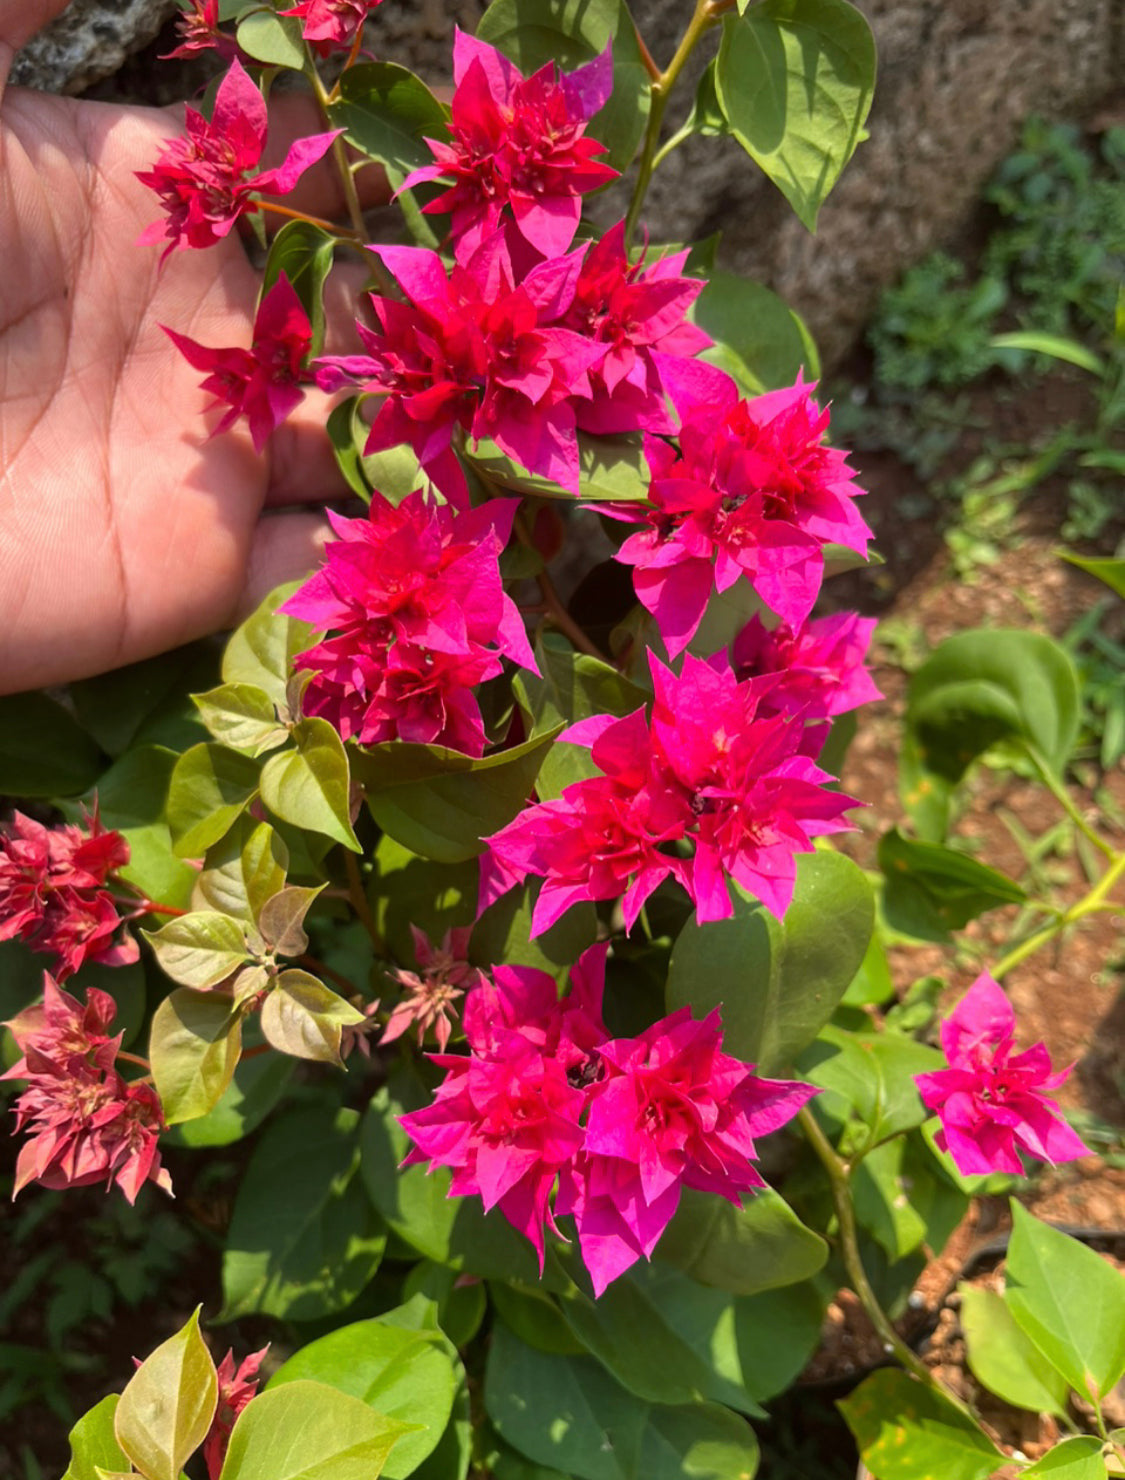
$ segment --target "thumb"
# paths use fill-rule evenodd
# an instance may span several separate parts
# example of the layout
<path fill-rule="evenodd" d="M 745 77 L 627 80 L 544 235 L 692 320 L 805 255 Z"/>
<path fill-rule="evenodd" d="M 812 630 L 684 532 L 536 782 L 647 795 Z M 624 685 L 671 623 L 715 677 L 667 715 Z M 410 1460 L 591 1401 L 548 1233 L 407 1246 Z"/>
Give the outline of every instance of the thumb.
<path fill-rule="evenodd" d="M 65 10 L 71 0 L 0 0 L 0 99 L 1 101 L 14 55 L 29 39 Z"/>

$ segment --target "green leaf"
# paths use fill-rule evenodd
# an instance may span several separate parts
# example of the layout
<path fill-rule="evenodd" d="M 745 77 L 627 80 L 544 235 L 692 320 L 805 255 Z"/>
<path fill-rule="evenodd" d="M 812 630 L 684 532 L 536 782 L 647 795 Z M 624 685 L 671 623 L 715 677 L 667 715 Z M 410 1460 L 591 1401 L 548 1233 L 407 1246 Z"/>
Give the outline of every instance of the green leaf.
<path fill-rule="evenodd" d="M 928 1115 L 914 1084 L 915 1075 L 947 1067 L 940 1051 L 895 1033 L 861 1037 L 828 1024 L 796 1062 L 801 1077 L 840 1096 L 867 1126 L 869 1147 L 922 1124 Z M 814 1111 L 821 1108 L 820 1100 L 812 1101 Z"/>
<path fill-rule="evenodd" d="M 355 1111 L 317 1107 L 293 1111 L 272 1122 L 255 1149 L 238 1189 L 223 1261 L 224 1320 L 255 1312 L 295 1320 L 313 1319 L 346 1308 L 369 1282 L 382 1258 L 386 1235 L 358 1180 L 359 1148 L 356 1134 L 359 1118 Z"/>
<path fill-rule="evenodd" d="M 547 1354 L 528 1347 L 498 1322 L 493 1331 L 485 1380 L 485 1409 L 502 1438 L 531 1460 L 582 1480 L 730 1480 L 753 1477 L 757 1467 L 758 1447 L 750 1425 L 724 1407 L 706 1401 L 684 1406 L 651 1405 L 632 1395 L 591 1358 Z"/>
<path fill-rule="evenodd" d="M 86 1413 L 70 1431 L 69 1440 L 71 1453 L 70 1462 L 62 1480 L 96 1480 L 95 1466 L 110 1469 L 125 1470 L 130 1462 L 115 1438 L 114 1418 L 119 1399 L 118 1394 L 110 1394 Z"/>
<path fill-rule="evenodd" d="M 206 989 L 217 985 L 231 975 L 250 955 L 243 927 L 234 919 L 214 911 L 201 911 L 170 920 L 156 932 L 142 932 L 150 944 L 163 971 L 174 980 L 189 987 Z"/>
<path fill-rule="evenodd" d="M 955 1480 L 986 1480 L 1005 1459 L 974 1422 L 941 1394 L 900 1371 L 887 1369 L 874 1372 L 850 1395 L 838 1404 L 857 1442 L 863 1462 L 879 1480 Z"/>
<path fill-rule="evenodd" d="M 613 93 L 604 108 L 590 120 L 585 134 L 608 146 L 607 162 L 623 171 L 632 160 L 643 133 L 650 106 L 650 80 L 641 58 L 634 22 L 623 0 L 493 0 L 477 27 L 477 37 L 500 49 L 528 76 L 550 61 L 569 72 L 604 51 L 607 41 L 613 42 Z"/>
<path fill-rule="evenodd" d="M 449 928 L 473 924 L 476 913 L 479 868 L 474 860 L 455 865 L 439 864 L 419 857 L 385 834 L 375 849 L 377 881 L 372 900 L 377 926 L 386 940 L 392 956 L 405 963 L 413 958 L 414 945 L 409 925 L 414 924 L 433 941 L 439 941 Z"/>
<path fill-rule="evenodd" d="M 1119 596 L 1125 599 L 1125 559 L 1106 557 L 1084 557 L 1068 551 L 1060 551 L 1061 557 L 1066 561 L 1106 584 Z"/>
<path fill-rule="evenodd" d="M 91 810 L 96 799 L 102 823 L 121 832 L 130 846 L 130 862 L 119 871 L 121 877 L 152 900 L 178 909 L 188 906 L 197 873 L 173 853 L 171 833 L 165 818 L 165 805 L 177 756 L 172 751 L 156 745 L 141 745 L 120 757 L 102 776 L 85 803 Z"/>
<path fill-rule="evenodd" d="M 683 133 L 693 133 L 709 137 L 730 134 L 730 126 L 718 97 L 715 78 L 716 62 L 714 57 L 704 69 L 700 77 L 691 111 L 683 126 Z"/>
<path fill-rule="evenodd" d="M 207 850 L 203 868 L 197 881 L 192 903 L 198 908 L 209 908 L 246 924 L 255 924 L 266 902 L 284 887 L 289 860 L 287 849 L 275 830 L 268 824 L 243 814 L 221 841 Z"/>
<path fill-rule="evenodd" d="M 1108 1474 L 1101 1441 L 1093 1436 L 1076 1436 L 1061 1441 L 1037 1462 L 1020 1472 L 1021 1477 L 1053 1476 L 1057 1480 L 1105 1480 Z"/>
<path fill-rule="evenodd" d="M 240 49 L 246 56 L 270 66 L 275 66 L 300 71 L 306 63 L 300 22 L 292 18 L 279 16 L 271 11 L 256 10 L 240 21 L 236 31 L 236 38 Z"/>
<path fill-rule="evenodd" d="M 403 1434 L 383 1472 L 393 1480 L 404 1480 L 436 1447 L 451 1416 L 457 1375 L 439 1333 L 404 1329 L 375 1318 L 342 1327 L 298 1350 L 271 1378 L 267 1392 L 296 1380 L 313 1379 L 360 1400 L 378 1413 L 417 1429 Z"/>
<path fill-rule="evenodd" d="M 1037 1219 L 1012 1200 L 1013 1229 L 1006 1266 L 1006 1305 L 1019 1326 L 1082 1398 L 1096 1401 L 1108 1395 L 1125 1371 L 1125 1278 L 1091 1249 Z"/>
<path fill-rule="evenodd" d="M 1103 376 L 1107 370 L 1104 361 L 1078 341 L 1062 336 L 1032 330 L 1008 332 L 991 337 L 990 343 L 994 348 L 1023 350 L 1041 354 L 1069 363 L 1086 370 L 1097 376 Z"/>
<path fill-rule="evenodd" d="M 884 1249 L 893 1263 L 925 1244 L 934 1249 L 942 1248 L 968 1209 L 969 1198 L 945 1176 L 925 1145 L 902 1135 L 870 1151 L 856 1167 L 852 1177 L 852 1196 L 857 1220 Z"/>
<path fill-rule="evenodd" d="M 864 15 L 843 0 L 761 0 L 739 16 L 725 16 L 715 79 L 719 100 L 736 138 L 789 201 L 806 228 L 815 230 L 819 209 L 859 143 L 872 98 L 876 65 L 874 40 Z"/>
<path fill-rule="evenodd" d="M 193 747 L 184 753 L 175 764 L 169 784 L 166 813 L 175 853 L 180 858 L 199 858 L 229 831 L 258 790 L 259 766 L 255 761 L 217 744 L 205 743 Z"/>
<path fill-rule="evenodd" d="M 294 656 L 313 645 L 315 629 L 309 624 L 278 613 L 278 609 L 303 582 L 293 581 L 272 590 L 252 615 L 237 628 L 228 641 L 222 664 L 223 683 L 247 683 L 263 689 L 277 706 L 287 705 L 287 687 Z"/>
<path fill-rule="evenodd" d="M 501 1320 L 522 1341 L 540 1351 L 565 1355 L 585 1355 L 588 1349 L 568 1323 L 558 1303 L 549 1295 L 535 1286 L 500 1280 L 490 1280 L 488 1287 L 490 1300 Z"/>
<path fill-rule="evenodd" d="M 763 1073 L 783 1068 L 812 1040 L 834 1011 L 863 960 L 872 933 L 874 908 L 870 887 L 860 868 L 842 855 L 825 851 L 798 856 L 794 898 L 782 922 L 736 889 L 733 918 L 700 926 L 692 920 L 684 927 L 672 950 L 666 998 L 669 1011 L 688 1004 L 698 1017 L 719 1005 L 722 1009 L 725 1051 L 760 1066 Z"/>
<path fill-rule="evenodd" d="M 391 1449 L 407 1431 L 402 1423 L 373 1412 L 363 1401 L 320 1383 L 302 1380 L 267 1390 L 254 1398 L 237 1418 L 219 1480 L 374 1480 L 384 1472 Z"/>
<path fill-rule="evenodd" d="M 644 706 L 649 696 L 609 665 L 591 656 L 578 653 L 561 635 L 549 634 L 536 640 L 535 652 L 541 677 L 522 670 L 513 680 L 513 693 L 532 725 L 531 734 L 536 735 L 548 731 L 556 734 L 561 725 L 569 725 L 597 714 L 609 714 L 622 717 Z"/>
<path fill-rule="evenodd" d="M 287 729 L 279 723 L 273 702 L 263 689 L 251 684 L 237 683 L 221 685 L 204 693 L 191 696 L 210 734 L 222 744 L 255 757 L 283 743 L 287 736 Z"/>
<path fill-rule="evenodd" d="M 288 886 L 281 889 L 264 902 L 259 914 L 258 928 L 269 950 L 277 955 L 300 956 L 308 949 L 308 936 L 302 926 L 308 911 L 325 886 L 320 885 L 314 887 Z"/>
<path fill-rule="evenodd" d="M 226 1090 L 211 1110 L 201 1118 L 181 1123 L 170 1132 L 168 1138 L 171 1144 L 194 1148 L 224 1146 L 232 1144 L 250 1134 L 279 1102 L 292 1076 L 294 1063 L 292 1059 L 271 1053 L 241 1059 Z M 244 1036 L 249 1039 L 251 1028 L 249 1024 Z"/>
<path fill-rule="evenodd" d="M 744 392 L 752 395 L 793 384 L 802 370 L 814 379 L 820 367 L 810 361 L 806 339 L 796 315 L 779 297 L 762 285 L 729 273 L 715 272 L 695 302 L 691 314 L 693 321 L 716 341 L 715 349 L 705 350 L 701 357 L 732 375 Z"/>
<path fill-rule="evenodd" d="M 597 917 L 593 904 L 584 901 L 572 907 L 548 930 L 533 938 L 530 934 L 532 914 L 543 883 L 536 878 L 510 890 L 481 913 L 474 929 L 470 946 L 470 960 L 479 965 L 505 964 L 535 967 L 559 978 L 596 939 Z"/>
<path fill-rule="evenodd" d="M 181 1469 L 208 1434 L 219 1396 L 216 1369 L 198 1328 L 199 1307 L 183 1328 L 162 1344 L 139 1366 L 122 1394 L 115 1413 L 115 1434 L 121 1449 L 148 1480 L 179 1480 Z"/>
<path fill-rule="evenodd" d="M 0 697 L 0 794 L 30 798 L 80 795 L 95 783 L 105 763 L 98 746 L 62 705 L 38 691 Z"/>
<path fill-rule="evenodd" d="M 283 225 L 271 242 L 264 267 L 259 303 L 284 272 L 295 291 L 313 329 L 309 356 L 320 355 L 323 346 L 325 322 L 323 290 L 332 265 L 337 238 L 310 222 L 292 219 Z"/>
<path fill-rule="evenodd" d="M 744 1386 L 735 1327 L 737 1297 L 703 1286 L 669 1266 L 638 1263 L 611 1284 L 595 1301 L 576 1289 L 561 1301 L 566 1321 L 585 1346 L 627 1390 L 646 1401 L 676 1405 L 710 1399 L 752 1416 L 764 1416 Z"/>
<path fill-rule="evenodd" d="M 1019 1408 L 1065 1416 L 1069 1385 L 1017 1325 L 1002 1296 L 991 1290 L 962 1283 L 957 1287 L 961 1302 L 960 1322 L 966 1338 L 968 1363 L 978 1381 L 1004 1401 Z"/>
<path fill-rule="evenodd" d="M 579 471 L 579 499 L 600 502 L 638 502 L 648 499 L 649 471 L 644 455 L 642 439 L 637 435 L 598 436 L 580 431 L 577 435 Z M 480 439 L 464 457 L 470 468 L 479 469 L 492 484 L 526 495 L 574 502 L 574 494 L 546 477 L 532 473 L 504 453 L 490 439 Z"/>
<path fill-rule="evenodd" d="M 457 1271 L 432 1261 L 423 1259 L 414 1265 L 403 1283 L 403 1295 L 406 1301 L 419 1294 L 436 1308 L 438 1326 L 455 1348 L 464 1347 L 476 1336 L 482 1325 L 489 1303 L 484 1284 L 480 1281 L 461 1282 Z"/>
<path fill-rule="evenodd" d="M 293 969 L 281 973 L 273 990 L 266 996 L 261 1013 L 261 1027 L 266 1040 L 279 1051 L 299 1058 L 343 1066 L 340 1056 L 341 1028 L 363 1022 L 363 1014 L 307 972 Z"/>
<path fill-rule="evenodd" d="M 330 838 L 355 852 L 361 851 L 350 822 L 350 791 L 348 757 L 339 735 L 326 720 L 314 717 L 303 719 L 293 726 L 292 735 L 297 748 L 272 755 L 262 768 L 260 785 L 263 803 L 281 820 Z"/>
<path fill-rule="evenodd" d="M 520 745 L 477 759 L 443 747 L 392 742 L 352 752 L 355 777 L 365 788 L 369 810 L 380 827 L 413 853 L 442 862 L 458 863 L 483 852 L 482 839 L 509 823 L 527 802 L 544 756 L 558 731 L 548 732 Z"/>
<path fill-rule="evenodd" d="M 340 78 L 338 99 L 328 105 L 327 113 L 332 127 L 345 129 L 347 141 L 362 153 L 382 164 L 391 183 L 396 189 L 413 169 L 435 162 L 425 138 L 446 138 L 448 111 L 415 74 L 392 62 L 375 62 L 350 67 Z"/>
<path fill-rule="evenodd" d="M 1014 880 L 962 852 L 942 845 L 909 840 L 894 828 L 879 841 L 878 860 L 886 879 L 883 897 L 886 921 L 894 930 L 918 939 L 947 941 L 951 933 L 988 910 L 1026 900 L 1026 893 Z"/>
<path fill-rule="evenodd" d="M 152 1021 L 149 1052 L 155 1085 L 162 1103 L 166 1122 L 170 1125 L 206 1115 L 217 1103 L 229 1085 L 241 1053 L 240 1017 L 228 997 L 181 987 L 172 992 L 158 1007 Z"/>
<path fill-rule="evenodd" d="M 685 1188 L 677 1211 L 656 1248 L 656 1258 L 673 1265 L 700 1282 L 744 1297 L 808 1279 L 823 1267 L 828 1253 L 823 1239 L 804 1226 L 781 1196 L 765 1187 L 758 1194 L 746 1197 L 740 1208 L 711 1195 Z"/>
<path fill-rule="evenodd" d="M 975 758 L 1000 740 L 1017 740 L 1032 746 L 1056 775 L 1061 775 L 1073 749 L 1079 725 L 1079 689 L 1074 667 L 1067 653 L 1049 637 L 1022 630 L 984 629 L 957 634 L 943 642 L 912 678 L 908 695 L 906 724 L 916 741 L 920 767 L 944 781 L 956 783 Z"/>
<path fill-rule="evenodd" d="M 895 994 L 885 949 L 876 933 L 869 943 L 863 962 L 849 986 L 842 1000 L 842 1005 L 859 1007 L 870 1005 L 880 1006 L 890 1001 Z"/>

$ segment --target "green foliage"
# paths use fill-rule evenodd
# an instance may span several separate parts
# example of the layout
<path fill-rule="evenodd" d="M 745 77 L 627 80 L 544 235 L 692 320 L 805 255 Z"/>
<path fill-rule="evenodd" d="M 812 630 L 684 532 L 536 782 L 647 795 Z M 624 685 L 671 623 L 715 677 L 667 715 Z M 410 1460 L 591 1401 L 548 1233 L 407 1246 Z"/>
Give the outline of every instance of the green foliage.
<path fill-rule="evenodd" d="M 261 1394 L 248 1405 L 235 1424 L 220 1480 L 319 1480 L 330 1475 L 333 1480 L 374 1480 L 383 1473 L 390 1451 L 404 1433 L 404 1424 L 376 1413 L 361 1400 L 323 1384 L 300 1379 Z"/>
<path fill-rule="evenodd" d="M 986 1480 L 1004 1459 L 971 1418 L 934 1389 L 897 1370 L 876 1371 L 839 1405 L 857 1442 L 863 1462 L 881 1480 L 928 1480 L 939 1474 L 943 1480 Z"/>
<path fill-rule="evenodd" d="M 114 1433 L 122 1450 L 147 1480 L 179 1480 L 182 1467 L 207 1436 L 218 1400 L 218 1383 L 215 1366 L 198 1329 L 198 1307 L 188 1323 L 144 1360 L 124 1390 L 114 1414 Z"/>

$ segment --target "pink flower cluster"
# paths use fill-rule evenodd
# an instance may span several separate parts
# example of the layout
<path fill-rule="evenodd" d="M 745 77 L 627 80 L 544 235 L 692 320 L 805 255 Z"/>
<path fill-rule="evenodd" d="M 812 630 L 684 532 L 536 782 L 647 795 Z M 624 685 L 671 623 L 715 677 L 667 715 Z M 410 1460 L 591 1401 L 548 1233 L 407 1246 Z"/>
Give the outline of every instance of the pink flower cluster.
<path fill-rule="evenodd" d="M 480 508 L 458 511 L 415 492 L 396 506 L 376 494 L 367 519 L 349 519 L 328 513 L 337 537 L 328 544 L 326 564 L 285 603 L 282 610 L 334 635 L 295 657 L 295 667 L 313 672 L 301 702 L 305 713 L 325 718 L 345 737 L 367 744 L 396 739 L 447 746 L 475 756 L 483 754 L 485 736 L 475 686 L 499 673 L 505 656 L 537 672 L 520 616 L 501 583 L 498 561 L 514 517 L 516 501 L 496 500 Z"/>
<path fill-rule="evenodd" d="M 164 1126 L 160 1101 L 149 1083 L 127 1083 L 114 1068 L 122 1037 L 110 1038 L 107 1031 L 117 1011 L 111 996 L 91 987 L 84 1007 L 45 974 L 43 1004 L 29 1008 L 7 1023 L 23 1055 L 0 1079 L 28 1079 L 28 1087 L 16 1100 L 17 1130 L 29 1125 L 33 1131 L 18 1155 L 13 1196 L 32 1180 L 50 1188 L 117 1183 L 131 1204 L 147 1179 L 171 1193 L 168 1171 L 162 1169 L 156 1141 Z"/>
<path fill-rule="evenodd" d="M 465 1001 L 464 1026 L 471 1054 L 434 1056 L 447 1075 L 432 1105 L 400 1118 L 415 1145 L 405 1162 L 452 1168 L 451 1195 L 480 1195 L 486 1209 L 496 1208 L 533 1243 L 543 1263 L 545 1227 L 558 1232 L 555 1217 L 572 1216 L 596 1294 L 642 1257 L 649 1258 L 687 1187 L 713 1192 L 733 1202 L 765 1185 L 754 1167 L 755 1139 L 784 1125 L 815 1091 L 807 1085 L 758 1079 L 750 1067 L 722 1052 L 718 1012 L 697 1023 L 685 1007 L 632 1039 L 610 1039 L 601 1014 L 607 946 L 588 949 L 571 970 L 569 993 L 560 1003 L 553 978 L 532 968 L 496 967 L 493 983 L 476 988 Z"/>
<path fill-rule="evenodd" d="M 138 960 L 138 946 L 129 934 L 117 935 L 123 919 L 117 902 L 107 888 L 112 873 L 129 862 L 129 846 L 118 832 L 102 828 L 95 810 L 86 831 L 72 824 L 49 828 L 16 811 L 9 827 L 0 832 L 0 940 L 21 939 L 37 951 L 56 953 L 55 973 L 60 982 L 73 975 L 86 960 L 121 966 Z"/>
<path fill-rule="evenodd" d="M 300 0 L 299 4 L 278 13 L 302 19 L 302 35 L 323 54 L 342 47 L 349 46 L 358 38 L 365 19 L 382 0 Z"/>
<path fill-rule="evenodd" d="M 418 1045 L 422 1045 L 428 1030 L 433 1029 L 441 1052 L 445 1052 L 452 1030 L 452 1019 L 457 1015 L 453 1004 L 468 992 L 484 983 L 483 972 L 468 963 L 468 948 L 472 927 L 454 927 L 446 932 L 439 946 L 433 946 L 425 934 L 412 924 L 411 930 L 418 967 L 417 972 L 398 968 L 390 974 L 407 993 L 390 1013 L 380 1041 L 385 1044 L 400 1037 L 411 1028 L 416 1028 Z"/>
<path fill-rule="evenodd" d="M 649 722 L 641 709 L 622 719 L 602 715 L 569 728 L 559 739 L 588 746 L 601 775 L 568 785 L 559 798 L 532 806 L 488 840 L 490 851 L 482 866 L 482 907 L 530 874 L 544 878 L 533 916 L 533 934 L 541 933 L 578 901 L 622 898 L 626 928 L 631 928 L 645 900 L 666 877 L 676 878 L 692 897 L 700 923 L 728 917 L 733 910 L 727 881 L 732 878 L 780 918 L 793 896 L 796 853 L 811 850 L 814 837 L 841 830 L 854 800 L 826 787 L 832 779 L 802 753 L 803 727 L 800 718 L 763 710 L 774 680 L 738 680 L 720 656 L 708 662 L 686 657 L 680 676 L 650 657 L 656 697 Z"/>
<path fill-rule="evenodd" d="M 941 1044 L 950 1067 L 914 1077 L 924 1104 L 940 1116 L 941 1126 L 934 1139 L 939 1148 L 948 1151 L 959 1171 L 967 1175 L 1001 1172 L 1024 1175 L 1019 1151 L 1054 1165 L 1089 1153 L 1088 1148 L 1060 1116 L 1056 1102 L 1048 1095 L 1065 1081 L 1071 1069 L 1053 1072 L 1046 1046 L 1041 1042 L 1018 1054 L 1014 1050 L 1015 1015 L 1009 1000 L 993 978 L 986 973 L 979 976 L 941 1027 Z"/>

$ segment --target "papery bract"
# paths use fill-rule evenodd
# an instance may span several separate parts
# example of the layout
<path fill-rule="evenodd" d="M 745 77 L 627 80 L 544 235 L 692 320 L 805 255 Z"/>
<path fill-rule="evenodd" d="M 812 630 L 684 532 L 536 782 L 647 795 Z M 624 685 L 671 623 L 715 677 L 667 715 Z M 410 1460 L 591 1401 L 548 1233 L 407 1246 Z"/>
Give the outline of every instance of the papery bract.
<path fill-rule="evenodd" d="M 318 50 L 325 54 L 334 48 L 350 45 L 367 16 L 380 4 L 382 0 L 300 0 L 299 4 L 278 13 L 301 19 L 304 39 L 317 45 Z"/>
<path fill-rule="evenodd" d="M 433 1028 L 440 1051 L 445 1052 L 452 1029 L 451 1018 L 458 1016 L 454 1005 L 465 993 L 483 982 L 483 973 L 468 963 L 468 947 L 472 927 L 454 927 L 446 932 L 440 945 L 435 948 L 424 933 L 412 924 L 411 931 L 419 970 L 397 969 L 390 974 L 408 993 L 391 1012 L 380 1041 L 388 1044 L 412 1027 L 416 1027 L 419 1046 L 423 1043 L 426 1033 Z"/>
<path fill-rule="evenodd" d="M 226 404 L 227 409 L 213 430 L 216 434 L 227 429 L 245 415 L 255 450 L 261 454 L 270 436 L 304 398 L 300 383 L 303 361 L 312 342 L 312 328 L 302 305 L 286 274 L 282 272 L 261 302 L 254 321 L 251 348 L 210 349 L 166 326 L 161 326 L 194 369 L 208 373 L 200 387 L 215 397 L 212 407 Z"/>
<path fill-rule="evenodd" d="M 960 1171 L 967 1175 L 1001 1172 L 1023 1175 L 1019 1151 L 1054 1165 L 1089 1153 L 1087 1147 L 1062 1118 L 1049 1092 L 1059 1088 L 1071 1070 L 1052 1071 L 1047 1048 L 1041 1041 L 1019 1054 L 1014 1051 L 1015 1014 L 1002 988 L 985 972 L 973 984 L 941 1027 L 941 1044 L 950 1067 L 914 1077 L 924 1104 L 939 1115 L 941 1125 L 934 1142 L 949 1153 Z"/>
<path fill-rule="evenodd" d="M 233 1350 L 229 1349 L 217 1366 L 218 1396 L 216 1408 L 210 1429 L 203 1443 L 202 1452 L 209 1480 L 218 1480 L 236 1419 L 257 1393 L 261 1363 L 269 1349 L 268 1345 L 245 1357 L 236 1369 L 234 1363 Z"/>
<path fill-rule="evenodd" d="M 683 651 L 697 629 L 712 590 L 725 591 L 741 578 L 748 579 L 764 604 L 794 628 L 808 618 L 823 580 L 823 545 L 832 540 L 865 555 L 870 533 L 854 506 L 855 486 L 844 453 L 823 444 L 829 418 L 812 399 L 812 387 L 802 383 L 749 400 L 739 399 L 734 382 L 711 367 L 699 367 L 694 382 L 676 375 L 676 365 L 658 359 L 682 420 L 679 455 L 669 443 L 650 434 L 645 441 L 645 455 L 652 470 L 649 511 L 626 516 L 646 526 L 624 542 L 616 557 L 633 568 L 637 597 L 653 615 L 671 657 Z"/>
<path fill-rule="evenodd" d="M 169 141 L 151 171 L 137 173 L 137 179 L 160 195 L 166 217 L 149 225 L 138 239 L 143 243 L 168 242 L 164 257 L 177 248 L 207 248 L 229 234 L 239 216 L 259 210 L 254 193 L 285 194 L 292 190 L 303 172 L 321 158 L 341 131 L 336 130 L 295 141 L 280 167 L 253 174 L 262 159 L 267 131 L 267 109 L 261 93 L 236 58 L 219 87 L 211 120 L 188 106 L 185 110 L 186 136 Z"/>
<path fill-rule="evenodd" d="M 795 629 L 783 622 L 770 629 L 755 615 L 736 637 L 731 647 L 731 664 L 739 680 L 775 673 L 780 679 L 765 701 L 773 708 L 799 714 L 809 721 L 832 718 L 882 697 L 864 663 L 877 622 L 847 611 L 809 621 Z"/>
<path fill-rule="evenodd" d="M 606 146 L 584 136 L 588 120 L 608 101 L 613 85 L 612 53 L 609 44 L 600 56 L 571 73 L 559 73 L 552 61 L 527 79 L 501 52 L 457 29 L 454 46 L 454 81 L 449 141 L 427 140 L 436 162 L 413 171 L 404 181 L 403 190 L 428 180 L 453 178 L 453 186 L 422 208 L 427 212 L 451 213 L 454 252 L 458 261 L 467 261 L 500 226 L 507 206 L 518 232 L 543 258 L 557 257 L 570 246 L 581 215 L 580 196 L 617 178 L 617 171 L 598 160 Z"/>
<path fill-rule="evenodd" d="M 367 744 L 394 739 L 446 745 L 479 756 L 484 750 L 484 733 L 474 687 L 500 672 L 502 655 L 534 670 L 535 664 L 519 614 L 501 583 L 498 558 L 507 540 L 515 510 L 514 501 L 495 500 L 480 508 L 462 511 L 430 501 L 418 491 L 395 505 L 376 493 L 366 519 L 348 519 L 328 513 L 337 537 L 326 546 L 325 563 L 285 604 L 282 610 L 334 635 L 295 657 L 295 667 L 313 671 L 301 701 L 305 713 L 329 719 L 343 737 Z"/>
<path fill-rule="evenodd" d="M 230 60 L 237 56 L 239 49 L 236 40 L 220 31 L 219 0 L 187 0 L 192 9 L 182 12 L 176 19 L 177 31 L 182 39 L 179 45 L 170 52 L 160 56 L 161 60 L 189 57 L 208 50 L 213 50 L 222 58 Z"/>

